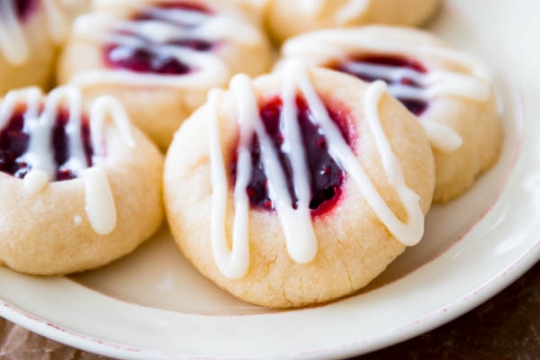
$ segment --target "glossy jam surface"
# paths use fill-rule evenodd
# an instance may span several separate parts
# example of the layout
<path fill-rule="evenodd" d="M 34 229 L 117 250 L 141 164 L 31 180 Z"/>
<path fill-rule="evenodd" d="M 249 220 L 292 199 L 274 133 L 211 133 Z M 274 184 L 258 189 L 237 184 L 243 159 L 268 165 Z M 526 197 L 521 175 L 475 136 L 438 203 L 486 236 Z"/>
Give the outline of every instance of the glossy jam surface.
<path fill-rule="evenodd" d="M 144 48 L 135 48 L 118 45 L 107 45 L 106 52 L 110 67 L 117 69 L 122 69 L 142 73 L 152 73 L 166 75 L 180 75 L 190 73 L 192 69 L 185 63 L 173 57 L 169 57 L 159 56 Z"/>
<path fill-rule="evenodd" d="M 184 38 L 157 44 L 149 40 L 127 32 L 123 31 L 118 33 L 125 36 L 132 36 L 141 41 L 142 46 L 130 46 L 113 43 L 106 44 L 104 48 L 104 54 L 105 60 L 109 67 L 116 69 L 121 69 L 141 73 L 150 73 L 164 75 L 182 75 L 190 73 L 197 70 L 188 65 L 177 57 L 171 54 L 174 48 L 185 48 L 196 51 L 203 52 L 211 51 L 214 47 L 213 43 L 202 39 L 192 38 Z M 158 18 L 152 11 L 147 10 L 135 15 L 131 20 L 134 22 L 144 22 L 155 21 L 166 22 L 180 29 L 185 29 L 187 30 L 198 26 L 191 23 L 167 18 Z M 187 3 L 175 4 L 169 4 L 154 5 L 152 9 L 169 10 L 183 10 L 187 15 L 188 13 L 211 15 L 210 11 L 200 5 Z M 172 51 L 156 51 L 152 49 L 156 47 L 167 48 Z"/>
<path fill-rule="evenodd" d="M 20 20 L 25 21 L 29 16 L 35 7 L 36 3 L 36 0 L 14 0 L 15 9 L 17 15 Z M 1 0 L 4 1 L 13 1 L 11 0 Z"/>
<path fill-rule="evenodd" d="M 297 98 L 297 105 L 298 109 L 297 118 L 302 134 L 303 145 L 306 155 L 312 196 L 310 206 L 313 215 L 321 215 L 331 210 L 338 201 L 342 193 L 342 187 L 345 177 L 345 173 L 329 154 L 327 141 L 321 128 L 312 121 L 313 116 L 303 98 Z M 297 199 L 293 186 L 293 175 L 291 163 L 287 151 L 283 149 L 284 139 L 283 134 L 280 128 L 280 117 L 282 109 L 282 99 L 276 98 L 265 104 L 260 110 L 260 114 L 266 129 L 278 153 L 280 162 L 286 176 L 289 193 L 293 201 L 293 206 L 296 207 Z M 261 157 L 261 151 L 258 138 L 255 134 L 251 144 L 252 172 L 247 190 L 252 207 L 270 210 L 276 209 L 268 194 L 268 181 Z M 331 118 L 340 128 L 345 139 L 350 143 L 350 135 L 345 126 L 346 122 L 341 113 L 329 111 Z M 236 158 L 231 165 L 233 180 L 236 174 Z"/>
<path fill-rule="evenodd" d="M 0 131 L 0 171 L 22 179 L 31 169 L 30 165 L 21 160 L 22 156 L 26 153 L 29 145 L 30 137 L 25 128 L 24 111 L 17 111 L 10 119 L 6 127 Z M 69 158 L 69 138 L 67 134 L 66 128 L 69 118 L 68 110 L 59 110 L 50 140 L 54 151 L 54 157 L 57 167 L 56 176 L 54 180 L 59 181 L 73 179 L 75 176 L 72 171 L 66 165 Z M 88 166 L 92 166 L 92 159 L 93 151 L 90 138 L 90 130 L 87 119 L 82 121 L 81 134 Z"/>
<path fill-rule="evenodd" d="M 379 78 L 371 74 L 363 72 L 354 72 L 351 65 L 358 64 L 380 65 L 385 67 L 409 69 L 422 74 L 426 74 L 426 69 L 420 64 L 411 59 L 403 58 L 379 56 L 366 56 L 362 57 L 349 59 L 343 62 L 329 66 L 333 69 L 350 74 L 363 80 L 368 82 L 372 82 L 378 80 L 383 80 L 389 85 L 395 85 L 400 84 L 421 90 L 422 86 L 411 79 L 404 76 L 397 79 L 383 78 Z M 418 116 L 424 113 L 427 109 L 429 105 L 426 101 L 402 97 L 397 98 L 409 111 Z"/>

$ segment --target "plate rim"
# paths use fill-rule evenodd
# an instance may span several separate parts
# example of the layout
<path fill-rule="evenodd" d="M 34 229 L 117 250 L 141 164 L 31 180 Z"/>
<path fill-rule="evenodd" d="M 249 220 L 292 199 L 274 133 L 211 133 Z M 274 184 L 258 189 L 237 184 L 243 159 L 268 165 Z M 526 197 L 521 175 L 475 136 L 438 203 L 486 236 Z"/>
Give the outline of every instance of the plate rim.
<path fill-rule="evenodd" d="M 364 338 L 353 341 L 301 352 L 287 353 L 279 355 L 279 359 L 326 359 L 329 354 L 335 357 L 357 356 L 377 350 L 390 345 L 400 343 L 445 324 L 478 306 L 511 284 L 532 267 L 540 258 L 540 238 L 528 251 L 510 265 L 500 271 L 484 283 L 482 287 L 464 294 L 443 308 L 433 312 L 428 313 L 412 322 L 394 327 L 372 335 L 369 347 L 361 346 L 368 340 Z M 192 359 L 194 355 L 163 352 L 136 348 L 91 337 L 51 323 L 37 317 L 5 301 L 0 298 L 0 316 L 38 334 L 64 344 L 96 354 L 128 360 L 148 359 L 149 355 L 155 360 L 184 359 Z M 211 354 L 211 355 L 197 355 L 197 359 L 231 359 L 237 356 Z M 248 355 L 242 354 L 241 358 L 253 360 L 268 359 L 263 355 Z M 244 315 L 254 317 L 267 316 L 267 314 Z"/>

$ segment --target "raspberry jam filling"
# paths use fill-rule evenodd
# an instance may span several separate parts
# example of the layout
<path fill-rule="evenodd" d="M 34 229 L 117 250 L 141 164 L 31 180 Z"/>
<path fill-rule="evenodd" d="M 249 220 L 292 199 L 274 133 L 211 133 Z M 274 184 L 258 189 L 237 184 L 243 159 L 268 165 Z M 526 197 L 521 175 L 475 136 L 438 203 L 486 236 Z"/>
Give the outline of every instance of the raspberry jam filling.
<path fill-rule="evenodd" d="M 364 56 L 366 57 L 353 58 L 337 64 L 330 66 L 330 68 L 353 75 L 365 81 L 370 82 L 378 80 L 383 80 L 390 86 L 401 85 L 411 89 L 422 89 L 421 85 L 411 78 L 405 73 L 399 76 L 391 76 L 379 75 L 382 73 L 390 74 L 391 70 L 404 69 L 411 70 L 421 75 L 426 74 L 426 70 L 422 65 L 411 59 L 394 57 L 378 56 Z M 399 101 L 411 112 L 417 116 L 423 114 L 429 106 L 427 102 L 413 97 L 401 96 L 396 96 Z M 378 72 L 378 75 L 372 72 L 359 66 L 354 65 L 363 64 L 368 65 L 374 70 Z"/>
<path fill-rule="evenodd" d="M 23 155 L 27 152 L 29 145 L 30 137 L 25 128 L 24 111 L 19 110 L 13 114 L 5 127 L 0 132 L 0 171 L 22 179 L 32 170 L 30 165 L 22 160 Z M 69 139 L 67 128 L 69 117 L 69 112 L 62 108 L 58 113 L 52 133 L 51 141 L 54 154 L 54 159 L 57 166 L 56 175 L 54 180 L 59 181 L 72 179 L 76 177 L 72 170 L 67 165 L 69 158 Z M 90 130 L 87 119 L 83 119 L 81 129 L 82 141 L 88 167 L 93 165 L 92 161 L 93 149 L 91 145 Z"/>
<path fill-rule="evenodd" d="M 303 98 L 297 97 L 296 101 L 298 110 L 297 118 L 302 136 L 303 145 L 307 159 L 308 177 L 310 183 L 312 196 L 309 207 L 312 211 L 312 215 L 321 215 L 331 210 L 336 205 L 342 194 L 342 187 L 345 177 L 345 172 L 330 155 L 327 141 L 322 129 L 312 121 L 312 114 Z M 271 139 L 274 146 L 277 151 L 280 163 L 285 174 L 289 193 L 293 202 L 293 207 L 296 208 L 298 200 L 294 190 L 292 166 L 287 152 L 284 148 L 284 137 L 280 127 L 280 117 L 282 109 L 282 99 L 276 98 L 265 104 L 260 110 L 260 114 L 267 132 Z M 274 205 L 269 197 L 268 180 L 261 157 L 261 151 L 258 136 L 254 135 L 251 147 L 252 171 L 247 191 L 252 206 L 259 209 L 274 210 Z M 340 129 L 344 138 L 350 143 L 349 132 L 345 130 L 346 119 L 343 113 L 332 111 L 328 109 L 330 117 Z M 231 164 L 232 178 L 236 179 L 236 156 Z"/>
<path fill-rule="evenodd" d="M 15 0 L 14 3 L 17 16 L 21 21 L 25 21 L 28 18 L 35 6 L 35 0 Z M 6 1 L 11 1 L 9 0 L 3 0 Z"/>
<path fill-rule="evenodd" d="M 140 47 L 126 44 L 109 43 L 104 46 L 104 54 L 105 60 L 109 67 L 116 69 L 122 69 L 140 73 L 151 73 L 163 75 L 185 75 L 196 70 L 167 51 L 155 50 L 161 47 L 172 47 L 185 48 L 200 52 L 210 52 L 214 47 L 214 43 L 194 37 L 175 39 L 161 44 L 128 31 L 117 31 L 118 35 L 134 37 L 141 42 Z M 204 15 L 211 15 L 209 10 L 199 5 L 186 3 L 180 4 L 172 4 L 168 3 L 154 6 L 134 16 L 130 21 L 136 25 L 151 21 L 163 22 L 176 27 L 180 30 L 189 30 L 197 27 L 201 21 L 188 21 L 189 16 Z M 181 11 L 187 19 L 176 19 L 172 16 L 165 16 L 155 10 L 169 11 Z"/>

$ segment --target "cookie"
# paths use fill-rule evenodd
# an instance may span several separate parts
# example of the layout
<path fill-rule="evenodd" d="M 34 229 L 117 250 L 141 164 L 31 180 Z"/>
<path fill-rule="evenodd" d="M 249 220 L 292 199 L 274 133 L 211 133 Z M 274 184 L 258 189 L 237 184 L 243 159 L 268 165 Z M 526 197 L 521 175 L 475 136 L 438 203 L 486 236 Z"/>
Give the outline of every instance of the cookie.
<path fill-rule="evenodd" d="M 2 235 L 0 242 L 0 263 L 19 272 L 41 275 L 59 275 L 91 269 L 108 263 L 132 251 L 155 232 L 162 222 L 163 214 L 161 195 L 162 155 L 147 137 L 131 125 L 120 103 L 111 97 L 101 97 L 92 102 L 85 101 L 77 88 L 60 86 L 45 97 L 38 88 L 28 88 L 9 92 L 0 102 L 0 225 Z"/>
<path fill-rule="evenodd" d="M 298 34 L 328 28 L 338 28 L 372 24 L 387 24 L 413 26 L 422 24 L 428 20 L 438 8 L 440 0 L 299 0 L 295 1 L 279 0 L 268 0 L 268 6 L 266 14 L 266 21 L 268 29 L 278 43 Z"/>
<path fill-rule="evenodd" d="M 251 303 L 278 308 L 303 306 L 325 302 L 353 293 L 368 283 L 409 246 L 421 240 L 424 228 L 424 216 L 431 204 L 435 174 L 433 156 L 425 133 L 416 118 L 385 92 L 386 86 L 381 82 L 370 85 L 349 76 L 325 69 L 309 69 L 300 62 L 293 61 L 278 73 L 263 76 L 251 81 L 246 75 L 237 75 L 231 82 L 229 91 L 213 90 L 207 102 L 186 121 L 175 135 L 165 160 L 164 183 L 166 211 L 172 233 L 184 255 L 202 274 L 237 297 Z"/>
<path fill-rule="evenodd" d="M 503 134 L 498 112 L 495 93 L 488 68 L 471 55 L 454 49 L 432 34 L 423 31 L 408 28 L 381 26 L 373 26 L 364 28 L 327 30 L 301 35 L 286 42 L 282 49 L 283 59 L 298 58 L 303 59 L 313 66 L 325 67 L 349 74 L 366 81 L 384 80 L 388 85 L 389 93 L 397 98 L 413 113 L 418 117 L 428 133 L 435 156 L 437 172 L 434 202 L 445 202 L 458 196 L 472 186 L 478 176 L 492 167 L 498 158 L 502 144 Z"/>
<path fill-rule="evenodd" d="M 235 7 L 239 1 L 215 1 L 209 0 L 127 1 L 100 1 L 92 13 L 79 17 L 75 23 L 72 35 L 62 56 L 58 71 L 59 82 L 73 84 L 82 88 L 87 96 L 93 97 L 103 94 L 110 94 L 120 99 L 126 107 L 133 121 L 163 149 L 167 147 L 175 130 L 204 100 L 208 90 L 213 87 L 225 85 L 232 75 L 240 71 L 254 76 L 268 70 L 271 63 L 271 49 L 265 36 L 257 24 L 251 21 L 249 7 Z"/>

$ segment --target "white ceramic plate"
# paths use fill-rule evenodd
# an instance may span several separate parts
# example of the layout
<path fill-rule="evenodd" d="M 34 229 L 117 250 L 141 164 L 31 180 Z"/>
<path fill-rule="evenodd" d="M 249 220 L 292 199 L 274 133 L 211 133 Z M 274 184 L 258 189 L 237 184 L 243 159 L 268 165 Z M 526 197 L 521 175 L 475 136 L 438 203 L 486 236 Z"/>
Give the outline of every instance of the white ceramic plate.
<path fill-rule="evenodd" d="M 0 315 L 43 335 L 79 348 L 117 358 L 134 359 L 215 358 L 325 358 L 358 355 L 405 340 L 447 322 L 489 298 L 513 281 L 537 261 L 540 253 L 540 150 L 540 72 L 537 65 L 540 3 L 536 0 L 456 0 L 447 2 L 431 29 L 457 46 L 480 56 L 493 68 L 504 111 L 503 118 L 506 135 L 502 156 L 495 168 L 481 178 L 471 191 L 452 203 L 434 208 L 428 217 L 426 236 L 420 245 L 410 249 L 368 288 L 353 296 L 325 306 L 292 311 L 271 311 L 244 304 L 218 289 L 193 270 L 175 249 L 166 229 L 132 255 L 100 270 L 69 278 L 39 278 L 22 275 L 0 268 Z"/>

